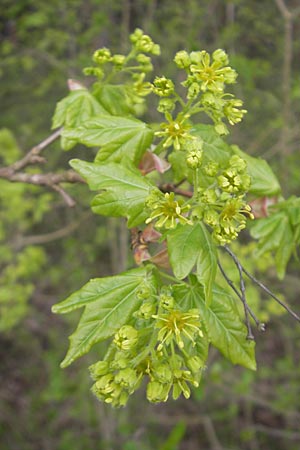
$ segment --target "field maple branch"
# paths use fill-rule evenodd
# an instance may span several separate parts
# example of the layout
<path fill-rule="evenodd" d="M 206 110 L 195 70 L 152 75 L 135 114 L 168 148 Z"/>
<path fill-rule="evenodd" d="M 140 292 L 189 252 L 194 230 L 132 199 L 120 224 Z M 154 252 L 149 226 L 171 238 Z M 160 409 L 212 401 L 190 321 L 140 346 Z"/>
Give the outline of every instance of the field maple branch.
<path fill-rule="evenodd" d="M 75 205 L 75 202 L 69 194 L 64 189 L 61 185 L 61 183 L 86 183 L 75 171 L 71 170 L 59 173 L 48 173 L 42 174 L 38 173 L 34 174 L 28 173 L 20 170 L 24 170 L 27 166 L 44 163 L 46 162 L 45 158 L 40 155 L 42 151 L 57 139 L 58 139 L 61 133 L 61 129 L 58 129 L 53 133 L 26 153 L 24 157 L 10 165 L 9 166 L 0 168 L 0 178 L 6 179 L 12 182 L 18 182 L 42 186 L 46 186 L 60 194 L 67 205 L 71 207 Z"/>

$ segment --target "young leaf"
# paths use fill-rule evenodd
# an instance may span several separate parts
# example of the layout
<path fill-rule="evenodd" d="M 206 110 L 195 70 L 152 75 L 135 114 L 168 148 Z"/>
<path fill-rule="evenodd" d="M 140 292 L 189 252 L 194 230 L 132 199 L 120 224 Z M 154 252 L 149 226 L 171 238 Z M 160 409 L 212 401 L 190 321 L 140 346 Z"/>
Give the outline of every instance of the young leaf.
<path fill-rule="evenodd" d="M 96 83 L 94 87 L 93 94 L 99 102 L 108 113 L 112 115 L 127 115 L 131 112 L 129 107 L 126 101 L 126 93 L 124 85 L 114 85 L 108 84 Z"/>
<path fill-rule="evenodd" d="M 233 300 L 230 295 L 221 288 L 216 285 L 213 289 L 213 294 L 211 304 L 207 305 L 204 299 L 203 290 L 196 277 L 191 275 L 191 285 L 185 285 L 175 286 L 173 290 L 175 298 L 186 307 L 191 308 L 199 308 L 203 320 L 209 337 L 213 345 L 220 350 L 221 353 L 234 364 L 239 364 L 249 369 L 256 370 L 255 353 L 255 342 L 246 340 L 247 332 L 246 327 L 241 320 L 237 309 Z"/>
<path fill-rule="evenodd" d="M 66 128 L 75 128 L 97 114 L 107 113 L 105 110 L 89 92 L 87 89 L 80 89 L 70 92 L 65 98 L 58 102 L 56 108 L 52 121 L 52 129 L 62 126 Z M 62 146 L 64 150 L 68 150 L 76 144 L 76 140 L 67 136 L 62 136 Z"/>
<path fill-rule="evenodd" d="M 204 287 L 205 298 L 208 305 L 211 301 L 212 289 L 212 285 L 215 278 L 217 267 L 216 248 L 206 227 L 201 223 L 197 223 L 192 226 L 188 225 L 178 225 L 175 230 L 170 231 L 167 236 L 169 257 L 172 268 L 175 275 L 178 279 L 183 279 L 190 273 L 196 264 L 196 272 L 198 280 Z"/>
<path fill-rule="evenodd" d="M 145 221 L 147 217 L 147 212 L 145 209 L 145 201 L 154 185 L 137 170 L 132 164 L 128 163 L 127 166 L 115 163 L 107 163 L 106 166 L 73 159 L 70 164 L 88 183 L 91 190 L 98 190 L 103 189 L 104 191 L 96 196 L 92 202 L 92 208 L 95 213 L 107 216 L 120 216 L 127 217 L 128 221 L 128 227 L 134 227 Z"/>
<path fill-rule="evenodd" d="M 143 122 L 136 119 L 124 117 L 105 115 L 98 115 L 75 129 L 69 129 L 63 130 L 62 135 L 67 138 L 74 140 L 87 146 L 96 147 L 102 146 L 102 148 L 97 156 L 98 161 L 108 160 L 119 162 L 125 156 L 129 158 L 136 164 L 139 162 L 142 156 L 152 142 L 153 134 L 152 130 Z"/>
<path fill-rule="evenodd" d="M 287 264 L 292 254 L 292 252 L 295 246 L 294 238 L 293 233 L 291 226 L 287 223 L 285 228 L 277 250 L 275 256 L 275 260 L 276 268 L 279 279 L 284 279 Z"/>
<path fill-rule="evenodd" d="M 258 219 L 253 225 L 250 230 L 251 236 L 255 238 L 255 239 L 259 239 L 257 255 L 261 255 L 267 252 L 275 249 L 279 246 L 283 236 L 284 235 L 288 220 L 287 216 L 282 212 L 280 212 L 266 218 Z"/>
<path fill-rule="evenodd" d="M 192 134 L 199 137 L 203 140 L 203 155 L 204 161 L 212 161 L 216 162 L 221 165 L 226 164 L 231 156 L 232 152 L 231 147 L 221 138 L 219 134 L 215 131 L 214 126 L 210 125 L 198 124 L 193 126 L 192 130 Z"/>
<path fill-rule="evenodd" d="M 110 337 L 122 326 L 126 323 L 133 313 L 139 306 L 141 302 L 137 295 L 137 293 L 141 286 L 147 284 L 149 285 L 155 282 L 154 278 L 148 274 L 146 268 L 137 268 L 115 276 L 90 280 L 86 285 L 62 302 L 53 306 L 52 311 L 55 313 L 67 313 L 81 307 L 85 307 L 77 328 L 74 333 L 70 336 L 70 346 L 66 356 L 60 366 L 67 367 L 76 359 L 88 352 L 93 345 Z"/>

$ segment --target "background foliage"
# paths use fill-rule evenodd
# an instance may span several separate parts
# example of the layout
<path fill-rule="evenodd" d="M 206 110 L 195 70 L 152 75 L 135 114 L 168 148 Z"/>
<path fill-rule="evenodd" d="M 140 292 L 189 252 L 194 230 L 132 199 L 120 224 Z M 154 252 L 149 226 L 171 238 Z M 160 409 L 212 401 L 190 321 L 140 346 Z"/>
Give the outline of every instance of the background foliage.
<path fill-rule="evenodd" d="M 93 361 L 90 355 L 64 372 L 58 367 L 66 349 L 66 336 L 75 325 L 76 316 L 63 320 L 50 313 L 51 305 L 80 287 L 92 276 L 104 276 L 120 271 L 129 263 L 131 256 L 127 254 L 127 234 L 113 218 L 107 221 L 88 212 L 90 195 L 84 187 L 77 185 L 68 190 L 77 201 L 75 208 L 67 208 L 59 196 L 40 188 L 9 183 L 1 179 L 0 336 L 1 367 L 0 408 L 0 443 L 3 448 L 78 450 L 84 449 L 167 450 L 199 448 L 261 450 L 271 447 L 275 450 L 299 449 L 300 389 L 300 327 L 271 306 L 269 299 L 261 305 L 269 321 L 266 334 L 258 337 L 258 373 L 238 368 L 233 369 L 216 353 L 211 353 L 205 376 L 205 388 L 200 387 L 189 402 L 182 401 L 161 406 L 147 405 L 141 393 L 123 410 L 113 411 L 87 394 L 90 381 L 84 368 Z M 15 2 L 4 0 L 0 22 L 1 57 L 0 70 L 1 120 L 0 157 L 3 164 L 10 163 L 49 134 L 51 119 L 56 102 L 68 92 L 66 82 L 69 77 L 86 83 L 81 70 L 87 65 L 94 50 L 103 46 L 125 51 L 128 34 L 138 26 L 153 36 L 164 49 L 164 56 L 158 59 L 157 70 L 171 77 L 173 53 L 182 48 L 190 50 L 225 48 L 240 76 L 236 95 L 243 99 L 249 112 L 242 123 L 233 129 L 232 140 L 253 155 L 266 158 L 276 173 L 287 195 L 300 193 L 298 170 L 299 164 L 299 80 L 300 14 L 298 1 L 234 0 L 185 0 L 184 5 L 178 0 L 109 1 L 105 0 L 40 1 L 26 0 Z M 298 263 L 290 264 L 285 280 L 279 283 L 274 272 L 260 259 L 258 263 L 264 271 L 264 281 L 280 292 L 297 308 L 299 282 L 297 277 Z M 54 142 L 45 152 L 47 170 L 65 169 L 69 158 Z M 154 108 L 149 119 L 157 116 Z M 79 150 L 71 150 L 75 158 Z"/>

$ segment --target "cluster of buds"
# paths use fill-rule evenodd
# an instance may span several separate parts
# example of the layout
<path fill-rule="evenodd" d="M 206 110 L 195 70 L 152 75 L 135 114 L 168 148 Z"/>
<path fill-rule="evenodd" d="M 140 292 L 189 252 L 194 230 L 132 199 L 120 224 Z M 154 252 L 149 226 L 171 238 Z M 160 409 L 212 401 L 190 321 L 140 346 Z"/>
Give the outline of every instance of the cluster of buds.
<path fill-rule="evenodd" d="M 204 221 L 212 230 L 212 235 L 219 244 L 224 245 L 237 238 L 240 231 L 246 227 L 247 218 L 254 219 L 251 208 L 244 200 L 245 195 L 250 185 L 250 178 L 247 172 L 247 166 L 245 161 L 237 155 L 234 155 L 229 159 L 228 166 L 222 169 L 215 163 L 211 162 L 203 166 L 203 172 L 210 177 L 215 178 L 210 187 L 201 191 L 198 199 L 198 203 L 193 209 L 193 215 L 199 219 Z"/>
<path fill-rule="evenodd" d="M 90 366 L 90 372 L 94 382 L 92 390 L 98 399 L 115 407 L 120 407 L 126 405 L 128 399 L 139 387 L 144 377 L 148 379 L 147 390 L 147 399 L 152 402 L 165 402 L 172 391 L 172 398 L 177 399 L 182 393 L 185 398 L 189 398 L 191 392 L 190 385 L 198 388 L 204 364 L 197 352 L 197 346 L 198 340 L 203 338 L 203 334 L 199 311 L 195 309 L 185 311 L 179 308 L 172 294 L 172 285 L 161 287 L 160 292 L 154 295 L 143 288 L 137 295 L 143 302 L 134 315 L 135 325 L 123 325 L 115 334 L 113 341 L 107 352 L 107 358 Z M 147 325 L 148 333 L 141 332 L 138 328 L 142 330 L 145 320 Z"/>
<path fill-rule="evenodd" d="M 132 42 L 133 46 L 138 52 L 147 53 L 154 55 L 160 55 L 160 49 L 159 45 L 154 43 L 150 36 L 146 35 L 142 30 L 137 28 L 130 36 L 130 41 Z"/>
<path fill-rule="evenodd" d="M 229 60 L 225 50 L 219 49 L 212 53 L 212 55 L 205 51 L 194 51 L 190 53 L 183 51 L 179 51 L 175 56 L 174 61 L 179 68 L 185 70 L 187 74 L 186 80 L 182 83 L 187 89 L 187 98 L 196 102 L 214 121 L 216 130 L 220 134 L 228 134 L 227 126 L 222 122 L 225 117 L 232 126 L 241 121 L 244 115 L 247 111 L 241 108 L 243 104 L 242 100 L 234 98 L 233 95 L 224 93 L 226 85 L 235 83 L 237 76 L 236 71 L 228 65 Z"/>

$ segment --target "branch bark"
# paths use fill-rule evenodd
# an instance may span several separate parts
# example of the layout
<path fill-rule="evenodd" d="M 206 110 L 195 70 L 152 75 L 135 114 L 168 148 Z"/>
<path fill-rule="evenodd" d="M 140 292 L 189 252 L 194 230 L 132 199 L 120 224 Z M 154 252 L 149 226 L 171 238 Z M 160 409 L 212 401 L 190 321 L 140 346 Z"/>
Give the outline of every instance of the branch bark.
<path fill-rule="evenodd" d="M 0 168 L 0 178 L 6 179 L 12 182 L 18 182 L 42 186 L 46 186 L 60 194 L 66 204 L 70 207 L 74 206 L 75 202 L 72 198 L 64 189 L 61 185 L 61 183 L 86 183 L 77 173 L 72 170 L 70 170 L 60 173 L 32 174 L 20 171 L 30 165 L 43 163 L 46 161 L 40 154 L 43 150 L 56 140 L 61 135 L 61 129 L 58 129 L 53 133 L 26 153 L 24 157 L 9 166 Z"/>

